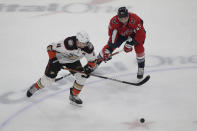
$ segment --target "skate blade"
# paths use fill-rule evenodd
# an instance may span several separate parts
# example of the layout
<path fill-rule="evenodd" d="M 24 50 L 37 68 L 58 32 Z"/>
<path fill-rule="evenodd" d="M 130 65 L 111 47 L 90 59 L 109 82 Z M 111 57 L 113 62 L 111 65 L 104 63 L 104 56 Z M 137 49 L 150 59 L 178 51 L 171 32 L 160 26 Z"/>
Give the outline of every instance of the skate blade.
<path fill-rule="evenodd" d="M 70 101 L 70 104 L 75 106 L 78 107 L 82 107 L 82 104 L 78 104 L 72 101 Z"/>

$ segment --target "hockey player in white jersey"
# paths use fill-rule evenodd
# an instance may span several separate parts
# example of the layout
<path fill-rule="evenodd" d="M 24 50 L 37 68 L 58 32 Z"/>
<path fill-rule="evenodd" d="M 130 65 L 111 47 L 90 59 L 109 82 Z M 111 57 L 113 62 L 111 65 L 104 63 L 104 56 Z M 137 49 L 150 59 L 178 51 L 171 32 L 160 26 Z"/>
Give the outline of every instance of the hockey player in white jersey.
<path fill-rule="evenodd" d="M 87 75 L 86 75 L 75 72 L 70 71 L 73 75 L 75 78 L 75 80 L 72 88 L 70 88 L 70 94 L 69 98 L 71 102 L 73 102 L 77 104 L 82 104 L 82 101 L 78 96 L 83 87 L 86 80 L 89 76 L 88 75 L 89 74 L 96 68 L 96 56 L 94 52 L 94 48 L 92 44 L 89 40 L 89 36 L 88 35 L 85 31 L 81 31 L 76 34 L 76 36 L 67 37 L 66 39 L 57 43 L 52 44 L 47 47 L 47 51 L 49 56 L 49 61 L 47 67 L 46 67 L 44 76 L 41 77 L 37 82 L 33 84 L 27 92 L 27 97 L 31 97 L 35 92 L 47 86 L 48 86 L 54 82 L 56 77 L 58 73 L 64 66 L 70 69 L 76 70 L 78 71 L 85 72 Z M 84 57 L 88 60 L 87 64 L 83 67 L 80 61 L 81 57 L 82 59 Z"/>

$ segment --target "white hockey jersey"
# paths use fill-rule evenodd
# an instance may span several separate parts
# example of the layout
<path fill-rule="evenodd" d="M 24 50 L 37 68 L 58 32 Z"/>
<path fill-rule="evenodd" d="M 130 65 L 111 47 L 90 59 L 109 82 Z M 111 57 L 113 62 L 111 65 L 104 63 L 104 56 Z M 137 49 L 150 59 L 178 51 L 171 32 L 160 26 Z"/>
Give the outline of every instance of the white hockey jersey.
<path fill-rule="evenodd" d="M 68 63 L 72 63 L 77 61 L 84 57 L 86 58 L 88 62 L 91 61 L 89 62 L 96 60 L 96 56 L 94 52 L 94 48 L 92 44 L 89 42 L 86 47 L 85 47 L 82 49 L 77 47 L 76 42 L 76 36 L 72 36 L 67 38 L 63 41 L 61 41 L 57 43 L 52 43 L 52 50 L 56 52 L 56 56 L 59 62 L 59 63 L 63 64 Z"/>

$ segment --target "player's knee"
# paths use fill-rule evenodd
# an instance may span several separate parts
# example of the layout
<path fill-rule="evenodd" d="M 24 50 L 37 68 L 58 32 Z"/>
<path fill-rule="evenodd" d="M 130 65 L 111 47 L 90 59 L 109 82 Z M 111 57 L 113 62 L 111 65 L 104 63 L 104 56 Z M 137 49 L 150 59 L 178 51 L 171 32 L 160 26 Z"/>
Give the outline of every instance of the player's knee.
<path fill-rule="evenodd" d="M 55 79 L 48 77 L 45 75 L 39 79 L 37 83 L 40 88 L 43 88 L 52 84 L 55 80 Z"/>
<path fill-rule="evenodd" d="M 53 79 L 57 76 L 57 72 L 55 71 L 47 71 L 49 72 L 45 72 L 45 76 L 47 76 L 49 78 Z"/>
<path fill-rule="evenodd" d="M 136 53 L 136 56 L 137 60 L 141 60 L 145 59 L 145 53 L 143 52 L 139 52 L 141 53 Z"/>
<path fill-rule="evenodd" d="M 77 83 L 80 85 L 84 85 L 85 82 L 87 78 L 83 77 L 83 74 L 79 73 L 75 73 L 74 76 L 76 80 L 76 84 Z"/>

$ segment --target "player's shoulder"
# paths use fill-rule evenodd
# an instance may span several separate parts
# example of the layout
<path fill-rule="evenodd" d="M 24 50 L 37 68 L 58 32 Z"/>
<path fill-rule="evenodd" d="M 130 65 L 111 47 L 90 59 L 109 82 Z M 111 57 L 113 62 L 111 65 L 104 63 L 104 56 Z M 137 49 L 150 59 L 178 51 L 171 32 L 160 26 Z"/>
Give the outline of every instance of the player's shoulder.
<path fill-rule="evenodd" d="M 143 21 L 137 14 L 129 12 L 129 23 L 132 24 L 138 24 L 139 22 L 143 22 Z"/>
<path fill-rule="evenodd" d="M 119 23 L 118 16 L 116 15 L 114 16 L 110 19 L 110 24 L 113 25 L 118 25 Z"/>
<path fill-rule="evenodd" d="M 64 41 L 64 45 L 67 50 L 72 50 L 77 49 L 76 40 L 76 36 L 70 36 L 72 37 L 67 37 Z"/>
<path fill-rule="evenodd" d="M 129 11 L 129 16 L 134 18 L 139 19 L 140 18 L 136 13 L 130 12 Z"/>
<path fill-rule="evenodd" d="M 94 49 L 94 47 L 92 43 L 90 41 L 89 43 L 88 41 L 87 46 L 85 46 L 82 50 L 87 53 L 89 54 L 93 53 Z"/>

